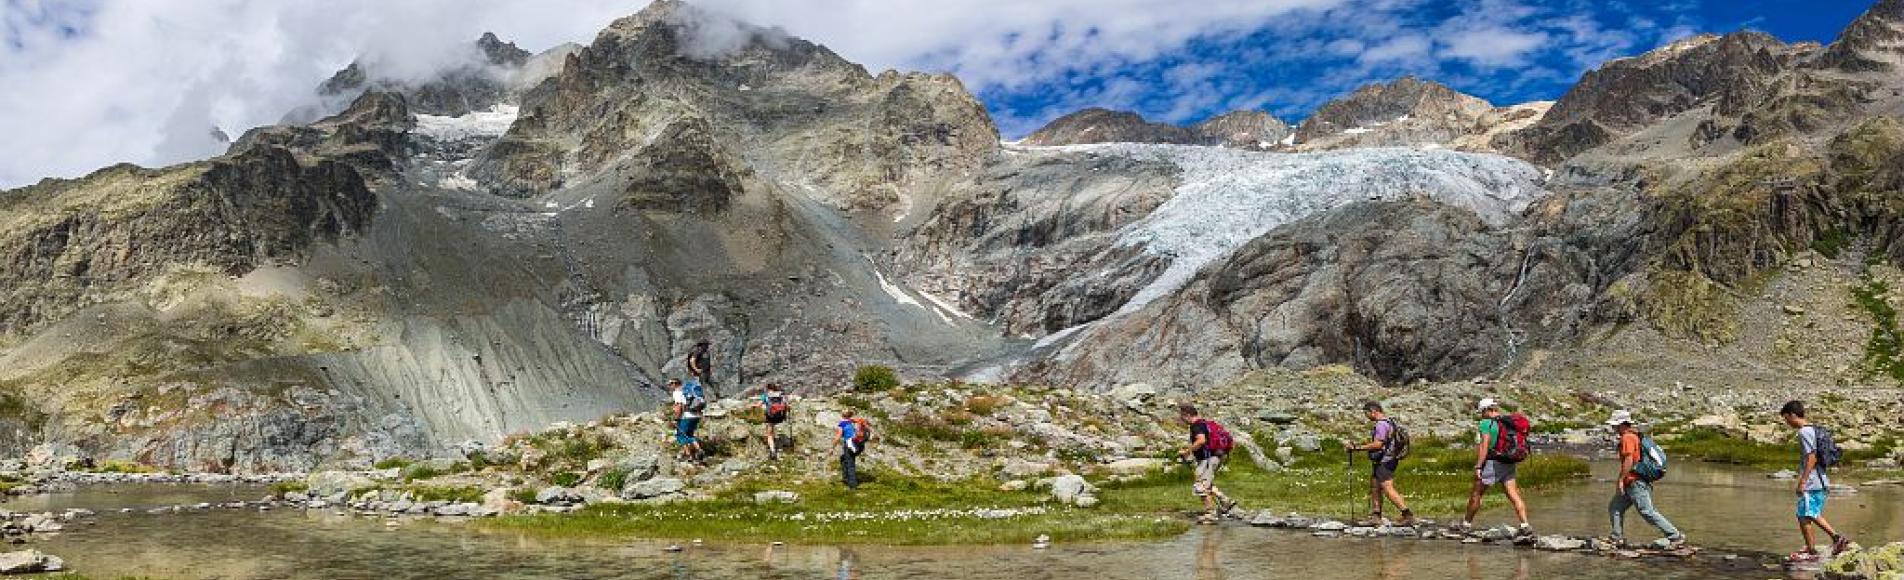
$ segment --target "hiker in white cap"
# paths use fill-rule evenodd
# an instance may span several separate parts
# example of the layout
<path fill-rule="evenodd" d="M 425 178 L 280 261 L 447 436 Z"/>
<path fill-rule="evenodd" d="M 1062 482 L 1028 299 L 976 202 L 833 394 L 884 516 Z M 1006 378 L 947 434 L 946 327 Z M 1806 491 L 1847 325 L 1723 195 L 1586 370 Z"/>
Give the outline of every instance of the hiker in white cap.
<path fill-rule="evenodd" d="M 1525 459 L 1529 452 L 1527 441 L 1529 425 L 1525 418 L 1517 413 L 1510 416 L 1502 414 L 1496 401 L 1491 398 L 1481 398 L 1476 407 L 1481 418 L 1477 426 L 1477 449 L 1474 470 L 1475 477 L 1464 519 L 1457 526 L 1457 530 L 1464 533 L 1472 530 L 1472 523 L 1480 509 L 1484 493 L 1491 487 L 1498 485 L 1503 488 L 1519 522 L 1517 536 L 1531 536 L 1533 532 L 1528 520 L 1527 511 L 1515 478 L 1517 462 Z"/>
<path fill-rule="evenodd" d="M 1684 545 L 1685 537 L 1670 521 L 1655 508 L 1652 497 L 1653 484 L 1665 476 L 1666 461 L 1664 453 L 1651 438 L 1641 436 L 1629 411 L 1617 409 L 1606 423 L 1618 436 L 1618 454 L 1621 465 L 1620 475 L 1616 479 L 1616 492 L 1608 506 L 1611 528 L 1610 542 L 1616 546 L 1625 546 L 1623 519 L 1628 510 L 1636 508 L 1644 520 L 1660 530 L 1664 537 L 1663 549 L 1678 549 Z"/>

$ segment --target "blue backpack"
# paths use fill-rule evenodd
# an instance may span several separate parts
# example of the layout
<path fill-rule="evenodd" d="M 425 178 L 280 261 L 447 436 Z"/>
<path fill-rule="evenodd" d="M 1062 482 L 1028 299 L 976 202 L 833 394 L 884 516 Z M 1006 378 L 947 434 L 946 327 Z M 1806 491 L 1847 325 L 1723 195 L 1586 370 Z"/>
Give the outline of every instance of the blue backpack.
<path fill-rule="evenodd" d="M 1662 479 L 1666 476 L 1667 468 L 1667 457 L 1663 449 L 1649 436 L 1642 436 L 1640 443 L 1640 459 L 1631 470 L 1638 476 L 1640 481 L 1651 483 Z"/>
<path fill-rule="evenodd" d="M 705 409 L 707 405 L 704 389 L 697 380 L 690 379 L 684 382 L 683 391 L 683 395 L 686 400 L 685 407 L 687 411 L 697 413 Z"/>

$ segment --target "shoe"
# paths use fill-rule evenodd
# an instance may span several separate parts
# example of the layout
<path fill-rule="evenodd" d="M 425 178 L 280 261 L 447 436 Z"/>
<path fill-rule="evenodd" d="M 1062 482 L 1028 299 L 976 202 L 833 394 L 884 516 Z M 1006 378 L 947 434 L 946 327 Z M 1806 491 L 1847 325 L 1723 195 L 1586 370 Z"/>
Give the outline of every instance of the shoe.
<path fill-rule="evenodd" d="M 1197 518 L 1197 523 L 1203 525 L 1213 525 L 1219 523 L 1219 517 L 1213 513 L 1207 513 Z"/>
<path fill-rule="evenodd" d="M 1464 534 L 1471 533 L 1473 528 L 1471 522 L 1462 521 L 1450 526 L 1449 529 L 1457 533 Z"/>
<path fill-rule="evenodd" d="M 1407 527 L 1411 527 L 1415 525 L 1417 520 L 1412 510 L 1407 509 L 1403 509 L 1401 513 L 1401 518 L 1397 525 Z"/>
<path fill-rule="evenodd" d="M 1684 534 L 1661 539 L 1660 549 L 1664 551 L 1676 551 L 1685 548 L 1687 542 Z"/>
<path fill-rule="evenodd" d="M 1790 563 L 1804 563 L 1817 561 L 1820 558 L 1818 554 L 1809 550 L 1805 550 L 1788 555 L 1786 561 Z"/>
<path fill-rule="evenodd" d="M 1534 537 L 1534 532 L 1530 524 L 1524 523 L 1518 525 L 1516 532 L 1516 538 L 1530 538 Z"/>
<path fill-rule="evenodd" d="M 1378 512 L 1371 514 L 1367 517 L 1353 524 L 1360 527 L 1382 527 L 1388 524 L 1388 520 Z"/>
<path fill-rule="evenodd" d="M 1831 548 L 1831 554 L 1835 556 L 1844 553 L 1850 547 L 1851 541 L 1847 536 L 1841 535 L 1834 538 Z"/>
<path fill-rule="evenodd" d="M 1219 507 L 1219 513 L 1222 515 L 1228 515 L 1234 511 L 1240 503 L 1235 500 L 1227 497 L 1223 497 L 1218 499 Z"/>

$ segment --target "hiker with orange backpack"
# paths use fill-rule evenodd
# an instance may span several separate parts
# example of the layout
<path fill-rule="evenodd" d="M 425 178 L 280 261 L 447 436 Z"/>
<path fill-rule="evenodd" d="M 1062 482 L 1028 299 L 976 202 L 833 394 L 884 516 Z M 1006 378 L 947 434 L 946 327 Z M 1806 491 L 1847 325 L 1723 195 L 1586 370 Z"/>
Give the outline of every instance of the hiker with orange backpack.
<path fill-rule="evenodd" d="M 1194 462 L 1195 473 L 1193 491 L 1203 502 L 1206 513 L 1197 520 L 1202 524 L 1216 524 L 1222 514 L 1227 514 L 1238 505 L 1214 485 L 1217 473 L 1234 444 L 1233 438 L 1220 424 L 1202 417 L 1194 405 L 1185 403 L 1178 406 L 1180 418 L 1190 428 L 1190 445 L 1180 452 L 1180 458 Z"/>
<path fill-rule="evenodd" d="M 842 411 L 842 418 L 836 428 L 836 440 L 840 447 L 840 460 L 842 471 L 842 481 L 849 490 L 856 490 L 859 484 L 857 469 L 857 457 L 864 452 L 864 447 L 870 437 L 870 426 L 866 420 L 858 417 L 855 409 L 847 408 Z"/>
<path fill-rule="evenodd" d="M 1533 532 L 1528 520 L 1526 507 L 1515 479 L 1517 464 L 1528 457 L 1531 451 L 1528 440 L 1532 425 L 1521 413 L 1503 414 L 1493 398 L 1482 398 L 1476 406 L 1481 418 L 1477 427 L 1478 443 L 1474 473 L 1475 477 L 1464 518 L 1455 529 L 1464 533 L 1472 530 L 1472 523 L 1480 509 L 1483 494 L 1491 487 L 1498 485 L 1503 488 L 1519 522 L 1517 536 L 1530 538 Z"/>

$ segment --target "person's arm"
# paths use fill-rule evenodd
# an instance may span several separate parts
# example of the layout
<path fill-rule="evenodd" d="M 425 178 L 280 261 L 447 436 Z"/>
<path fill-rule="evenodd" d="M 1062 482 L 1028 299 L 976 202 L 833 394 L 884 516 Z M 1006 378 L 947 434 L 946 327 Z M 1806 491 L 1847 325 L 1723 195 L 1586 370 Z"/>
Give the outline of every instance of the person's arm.
<path fill-rule="evenodd" d="M 1795 489 L 1795 494 L 1801 495 L 1805 492 L 1805 487 L 1811 475 L 1816 468 L 1817 458 L 1814 444 L 1804 455 L 1804 459 L 1801 470 L 1796 480 Z"/>
<path fill-rule="evenodd" d="M 1476 478 L 1478 479 L 1482 470 L 1488 455 L 1488 449 L 1491 449 L 1492 440 L 1491 436 L 1484 431 L 1477 429 L 1479 443 L 1477 447 L 1477 456 L 1474 469 Z"/>
<path fill-rule="evenodd" d="M 1370 442 L 1361 445 L 1350 449 L 1351 452 L 1356 451 L 1375 451 L 1383 448 L 1388 434 L 1379 430 Z"/>
<path fill-rule="evenodd" d="M 1627 474 L 1631 472 L 1638 462 L 1638 458 L 1637 454 L 1627 454 L 1627 448 L 1626 441 L 1623 436 L 1620 443 L 1621 469 L 1615 478 L 1616 488 L 1619 492 L 1624 493 L 1626 489 L 1627 478 Z"/>
<path fill-rule="evenodd" d="M 1192 457 L 1194 453 L 1203 448 L 1207 441 L 1207 436 L 1203 434 L 1197 434 L 1194 438 L 1192 444 L 1179 455 L 1186 458 Z"/>

